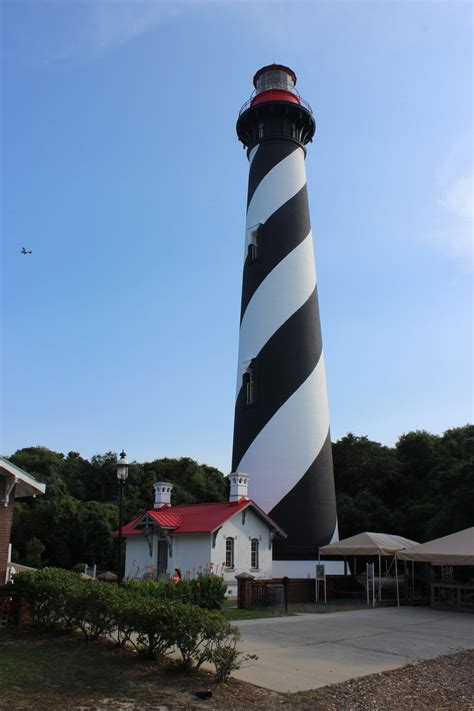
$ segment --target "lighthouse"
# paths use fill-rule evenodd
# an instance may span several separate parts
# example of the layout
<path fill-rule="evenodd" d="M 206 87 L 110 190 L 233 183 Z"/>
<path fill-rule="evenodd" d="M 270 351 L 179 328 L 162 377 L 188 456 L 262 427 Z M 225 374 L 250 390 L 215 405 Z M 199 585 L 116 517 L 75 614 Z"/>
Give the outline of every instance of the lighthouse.
<path fill-rule="evenodd" d="M 316 561 L 319 547 L 337 539 L 336 508 L 324 359 L 320 323 L 315 266 L 305 171 L 306 146 L 312 141 L 315 131 L 315 121 L 310 105 L 296 92 L 296 74 L 289 67 L 273 64 L 258 70 L 253 79 L 255 91 L 240 111 L 237 123 L 237 134 L 247 153 L 249 172 L 233 446 L 232 471 L 251 475 L 252 497 L 288 533 L 288 539 L 273 543 L 274 570 L 283 574 L 306 574 L 297 561 Z"/>

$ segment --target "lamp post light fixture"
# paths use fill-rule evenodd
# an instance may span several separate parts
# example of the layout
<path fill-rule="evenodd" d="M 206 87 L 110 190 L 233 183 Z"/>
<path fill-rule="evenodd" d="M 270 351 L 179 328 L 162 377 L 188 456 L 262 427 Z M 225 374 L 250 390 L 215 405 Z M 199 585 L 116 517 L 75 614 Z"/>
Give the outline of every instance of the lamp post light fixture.
<path fill-rule="evenodd" d="M 124 450 L 122 450 L 119 456 L 120 457 L 117 463 L 117 478 L 119 482 L 119 529 L 118 554 L 117 581 L 119 585 L 122 583 L 122 536 L 123 514 L 123 495 L 124 485 L 128 475 L 128 465 L 127 456 Z"/>

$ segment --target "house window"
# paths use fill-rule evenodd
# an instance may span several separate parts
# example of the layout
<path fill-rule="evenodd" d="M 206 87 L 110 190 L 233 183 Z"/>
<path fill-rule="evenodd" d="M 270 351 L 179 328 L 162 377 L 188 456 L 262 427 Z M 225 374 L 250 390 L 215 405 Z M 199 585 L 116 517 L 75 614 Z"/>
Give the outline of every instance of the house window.
<path fill-rule="evenodd" d="M 251 569 L 259 569 L 259 541 L 256 539 L 251 539 Z"/>
<path fill-rule="evenodd" d="M 226 540 L 226 568 L 234 568 L 234 539 L 229 536 Z"/>
<path fill-rule="evenodd" d="M 243 382 L 245 397 L 245 401 L 246 405 L 251 405 L 255 404 L 256 400 L 256 388 L 254 366 L 252 362 L 247 368 L 243 375 Z"/>

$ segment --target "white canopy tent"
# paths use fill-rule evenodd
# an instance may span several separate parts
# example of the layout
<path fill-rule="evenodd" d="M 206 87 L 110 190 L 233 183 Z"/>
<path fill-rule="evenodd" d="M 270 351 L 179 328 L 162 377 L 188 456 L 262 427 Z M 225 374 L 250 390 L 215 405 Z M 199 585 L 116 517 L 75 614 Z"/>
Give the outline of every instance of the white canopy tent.
<path fill-rule="evenodd" d="M 395 561 L 395 569 L 397 600 L 399 606 L 399 595 L 398 574 L 395 557 L 400 551 L 417 545 L 417 542 L 397 535 L 391 534 L 368 532 L 364 532 L 342 540 L 335 542 L 319 548 L 319 559 L 321 555 L 326 556 L 334 555 L 343 556 L 378 556 L 379 562 L 379 602 L 381 598 L 382 583 L 381 568 L 381 556 L 393 556 Z"/>
<path fill-rule="evenodd" d="M 417 545 L 417 542 L 405 538 L 397 535 L 392 534 L 364 532 L 319 548 L 320 555 L 359 555 L 370 556 L 374 555 L 387 556 L 393 556 L 396 552 L 411 546 Z"/>
<path fill-rule="evenodd" d="M 404 550 L 397 552 L 397 559 L 416 561 L 429 562 L 434 565 L 474 565 L 474 526 L 460 531 L 422 544 L 418 544 Z"/>

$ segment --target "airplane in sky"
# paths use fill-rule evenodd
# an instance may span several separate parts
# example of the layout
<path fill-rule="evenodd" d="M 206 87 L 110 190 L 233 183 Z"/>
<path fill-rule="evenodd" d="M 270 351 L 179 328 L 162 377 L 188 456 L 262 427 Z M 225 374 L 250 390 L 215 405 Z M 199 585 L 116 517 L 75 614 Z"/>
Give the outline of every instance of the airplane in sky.
<path fill-rule="evenodd" d="M 32 250 L 26 250 L 24 246 L 21 251 L 20 252 L 20 253 L 25 255 L 28 254 L 32 254 Z"/>

